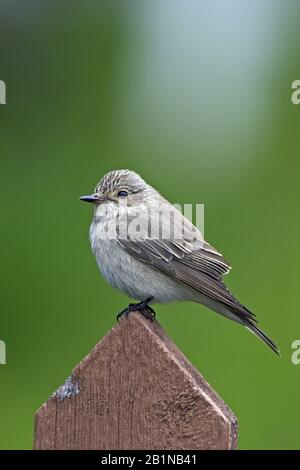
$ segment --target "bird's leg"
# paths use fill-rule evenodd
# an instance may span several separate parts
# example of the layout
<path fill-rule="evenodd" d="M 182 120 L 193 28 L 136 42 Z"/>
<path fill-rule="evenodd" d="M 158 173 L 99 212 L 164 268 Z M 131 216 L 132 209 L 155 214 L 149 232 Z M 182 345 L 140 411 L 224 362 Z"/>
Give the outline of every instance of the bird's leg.
<path fill-rule="evenodd" d="M 132 303 L 128 305 L 128 307 L 121 311 L 117 316 L 117 320 L 118 320 L 123 316 L 128 317 L 129 313 L 133 311 L 139 311 L 143 316 L 151 321 L 155 318 L 155 312 L 152 307 L 151 308 L 148 304 L 153 300 L 153 296 L 151 296 L 138 303 Z"/>

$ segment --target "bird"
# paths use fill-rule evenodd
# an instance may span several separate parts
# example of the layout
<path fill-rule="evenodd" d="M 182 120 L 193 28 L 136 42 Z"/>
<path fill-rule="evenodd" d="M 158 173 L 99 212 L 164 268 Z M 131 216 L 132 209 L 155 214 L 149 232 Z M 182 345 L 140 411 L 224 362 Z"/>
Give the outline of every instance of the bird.
<path fill-rule="evenodd" d="M 94 214 L 89 233 L 91 248 L 103 277 L 115 288 L 139 302 L 130 304 L 120 312 L 117 318 L 128 315 L 133 311 L 139 311 L 152 321 L 155 315 L 152 305 L 181 301 L 195 302 L 203 305 L 227 318 L 244 326 L 280 356 L 280 352 L 274 341 L 258 327 L 256 316 L 235 297 L 225 285 L 223 278 L 230 271 L 231 266 L 216 249 L 205 240 L 200 230 L 175 207 L 137 173 L 127 169 L 111 170 L 101 178 L 92 195 L 80 196 L 80 200 L 94 204 Z"/>

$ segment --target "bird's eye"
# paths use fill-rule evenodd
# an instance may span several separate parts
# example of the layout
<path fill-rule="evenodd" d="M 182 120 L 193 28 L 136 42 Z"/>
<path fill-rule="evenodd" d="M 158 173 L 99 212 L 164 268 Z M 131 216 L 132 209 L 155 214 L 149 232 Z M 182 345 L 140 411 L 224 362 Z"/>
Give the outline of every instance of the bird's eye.
<path fill-rule="evenodd" d="M 118 192 L 118 197 L 123 198 L 127 197 L 128 195 L 127 191 L 123 190 L 122 190 Z"/>

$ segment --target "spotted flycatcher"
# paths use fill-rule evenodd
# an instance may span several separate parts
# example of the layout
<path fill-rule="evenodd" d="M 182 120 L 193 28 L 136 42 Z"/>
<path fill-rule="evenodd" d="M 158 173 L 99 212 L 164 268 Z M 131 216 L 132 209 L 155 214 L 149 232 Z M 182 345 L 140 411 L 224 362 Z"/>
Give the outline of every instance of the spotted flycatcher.
<path fill-rule="evenodd" d="M 229 272 L 230 267 L 219 252 L 205 241 L 200 231 L 172 205 L 136 173 L 128 170 L 116 170 L 106 174 L 97 185 L 93 194 L 89 196 L 84 196 L 80 199 L 94 204 L 94 216 L 90 229 L 91 246 L 101 272 L 107 281 L 114 287 L 139 301 L 135 304 L 131 304 L 118 315 L 128 315 L 130 311 L 138 310 L 151 320 L 155 314 L 150 304 L 180 301 L 193 301 L 204 305 L 222 315 L 243 325 L 263 341 L 275 352 L 280 354 L 276 344 L 258 327 L 255 315 L 236 299 L 223 282 L 222 276 Z"/>

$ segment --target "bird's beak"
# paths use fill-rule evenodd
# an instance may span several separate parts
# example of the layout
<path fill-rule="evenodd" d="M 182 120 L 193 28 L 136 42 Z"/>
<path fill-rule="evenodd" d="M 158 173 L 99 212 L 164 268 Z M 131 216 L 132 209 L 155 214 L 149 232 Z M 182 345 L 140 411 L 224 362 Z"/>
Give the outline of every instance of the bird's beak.
<path fill-rule="evenodd" d="M 91 203 L 100 204 L 107 201 L 109 199 L 104 195 L 100 195 L 94 194 L 92 195 L 82 196 L 81 195 L 80 200 Z"/>

